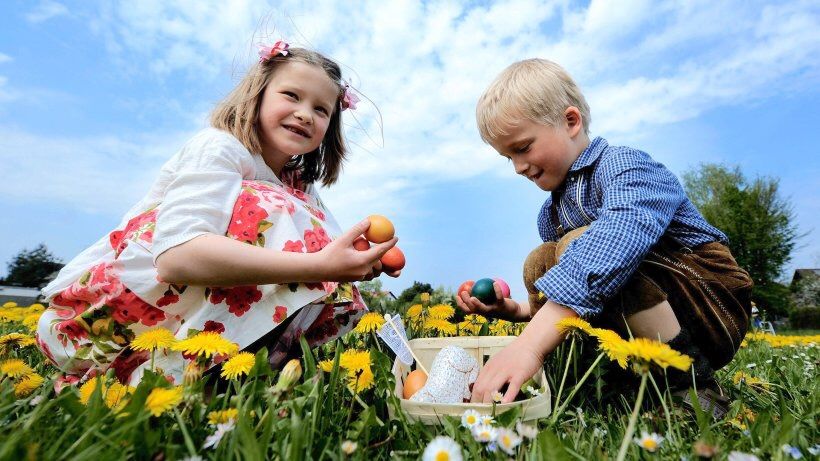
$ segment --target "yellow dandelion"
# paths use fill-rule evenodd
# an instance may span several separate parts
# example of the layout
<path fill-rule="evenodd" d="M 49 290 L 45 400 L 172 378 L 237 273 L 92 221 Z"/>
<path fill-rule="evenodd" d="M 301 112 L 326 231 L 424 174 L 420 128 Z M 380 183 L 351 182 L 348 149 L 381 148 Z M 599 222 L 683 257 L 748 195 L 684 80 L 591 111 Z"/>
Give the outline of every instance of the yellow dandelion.
<path fill-rule="evenodd" d="M 209 424 L 214 425 L 226 423 L 232 420 L 236 420 L 238 416 L 238 409 L 234 408 L 230 408 L 230 409 L 218 411 L 213 411 L 208 414 L 208 418 Z"/>
<path fill-rule="evenodd" d="M 331 372 L 333 368 L 333 360 L 322 360 L 324 361 L 320 361 L 318 365 L 320 369 L 321 369 L 325 372 Z"/>
<path fill-rule="evenodd" d="M 340 366 L 345 369 L 355 371 L 362 370 L 371 366 L 371 359 L 370 352 L 353 349 L 341 353 L 340 362 Z"/>
<path fill-rule="evenodd" d="M 361 334 L 366 334 L 380 329 L 384 325 L 385 321 L 384 317 L 380 314 L 375 312 L 367 312 L 361 319 L 355 327 L 354 331 Z"/>
<path fill-rule="evenodd" d="M 580 318 L 576 317 L 567 317 L 562 319 L 556 323 L 556 327 L 560 333 L 565 333 L 569 331 L 580 331 L 590 335 L 594 328 L 586 321 Z"/>
<path fill-rule="evenodd" d="M 428 304 L 431 296 L 430 293 L 425 292 L 420 294 L 420 301 L 424 304 Z"/>
<path fill-rule="evenodd" d="M 22 319 L 22 324 L 30 331 L 36 331 L 39 321 L 39 320 L 43 313 L 34 313 L 26 316 Z"/>
<path fill-rule="evenodd" d="M 468 321 L 475 324 L 479 324 L 482 325 L 488 323 L 488 322 L 487 318 L 481 315 L 477 314 L 469 314 L 465 316 L 465 321 Z"/>
<path fill-rule="evenodd" d="M 770 384 L 756 377 L 750 375 L 741 371 L 735 373 L 732 379 L 734 385 L 738 386 L 742 383 L 744 383 L 748 386 L 754 389 L 761 390 L 769 390 Z"/>
<path fill-rule="evenodd" d="M 407 317 L 408 317 L 413 320 L 417 320 L 421 317 L 423 310 L 423 306 L 420 304 L 416 304 L 409 307 L 406 312 Z"/>
<path fill-rule="evenodd" d="M 448 320 L 452 318 L 455 313 L 455 309 L 451 306 L 447 304 L 437 304 L 429 308 L 428 313 L 431 318 L 438 319 Z"/>
<path fill-rule="evenodd" d="M 452 336 L 456 334 L 456 325 L 444 319 L 434 318 L 428 318 L 424 323 L 424 330 L 429 331 L 437 331 L 441 335 L 448 336 Z"/>
<path fill-rule="evenodd" d="M 148 330 L 137 335 L 131 343 L 129 348 L 139 351 L 152 351 L 158 349 L 166 349 L 174 345 L 177 341 L 177 340 L 172 332 L 164 328 L 158 328 L 154 329 Z"/>
<path fill-rule="evenodd" d="M 673 349 L 666 344 L 647 338 L 635 338 L 629 340 L 627 346 L 630 352 L 630 356 L 635 359 L 639 365 L 646 366 L 654 364 L 664 369 L 671 366 L 682 371 L 687 371 L 693 362 L 692 358 Z"/>
<path fill-rule="evenodd" d="M 356 394 L 373 386 L 374 382 L 374 376 L 369 364 L 361 370 L 350 370 L 348 373 L 348 388 Z"/>
<path fill-rule="evenodd" d="M 21 348 L 31 346 L 36 344 L 35 338 L 29 335 L 18 333 L 10 333 L 0 337 L 0 354 L 4 353 L 9 349 L 16 346 Z"/>
<path fill-rule="evenodd" d="M 468 333 L 471 335 L 475 335 L 480 332 L 482 325 L 473 323 L 467 320 L 458 323 L 458 328 L 460 333 L 464 336 L 464 333 Z"/>
<path fill-rule="evenodd" d="M 118 382 L 114 382 L 105 392 L 104 402 L 108 408 L 113 409 L 116 413 L 124 407 L 127 402 L 126 397 L 132 394 L 135 390 L 135 387 L 124 385 Z"/>
<path fill-rule="evenodd" d="M 14 308 L 18 306 L 16 302 L 10 301 L 5 303 L 4 303 L 2 307 L 5 308 Z"/>
<path fill-rule="evenodd" d="M 13 378 L 19 378 L 30 374 L 34 372 L 32 368 L 20 359 L 10 359 L 0 363 L 0 375 L 6 375 Z"/>
<path fill-rule="evenodd" d="M 30 373 L 24 377 L 14 385 L 14 391 L 17 398 L 25 397 L 29 395 L 43 384 L 44 378 L 36 373 Z"/>
<path fill-rule="evenodd" d="M 170 389 L 160 388 L 154 388 L 148 396 L 145 402 L 146 407 L 154 417 L 159 416 L 165 412 L 170 410 L 177 406 L 182 401 L 183 395 L 183 388 L 178 386 Z"/>
<path fill-rule="evenodd" d="M 241 352 L 222 364 L 221 377 L 229 379 L 237 379 L 239 376 L 246 375 L 251 371 L 255 363 L 255 355 L 249 352 Z"/>
<path fill-rule="evenodd" d="M 611 360 L 616 361 L 621 368 L 626 368 L 629 357 L 629 350 L 627 346 L 627 342 L 615 332 L 611 330 L 598 328 L 593 328 L 590 334 L 598 339 L 598 346 L 607 356 Z"/>
<path fill-rule="evenodd" d="M 203 332 L 184 340 L 179 341 L 170 347 L 173 350 L 180 351 L 192 355 L 196 355 L 201 357 L 210 358 L 214 355 L 223 355 L 232 356 L 238 352 L 238 345 L 224 338 L 215 332 Z"/>
<path fill-rule="evenodd" d="M 505 336 L 509 335 L 513 325 L 511 322 L 504 320 L 496 320 L 490 323 L 489 329 L 490 335 L 495 336 Z"/>
<path fill-rule="evenodd" d="M 100 380 L 98 377 L 93 377 L 87 381 L 79 387 L 80 402 L 87 405 L 90 398 L 94 391 L 97 387 Z M 101 391 L 104 394 L 106 390 L 106 386 L 103 381 Z"/>

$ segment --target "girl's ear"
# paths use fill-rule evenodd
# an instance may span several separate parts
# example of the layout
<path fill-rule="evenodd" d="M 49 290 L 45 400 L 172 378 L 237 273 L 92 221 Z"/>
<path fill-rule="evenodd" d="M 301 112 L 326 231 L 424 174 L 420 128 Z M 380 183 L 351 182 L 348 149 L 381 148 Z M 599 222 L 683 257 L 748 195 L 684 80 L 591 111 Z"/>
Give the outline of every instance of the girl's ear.
<path fill-rule="evenodd" d="M 569 106 L 565 111 L 565 118 L 567 125 L 568 133 L 570 137 L 574 137 L 582 130 L 584 122 L 579 109 L 574 106 Z"/>

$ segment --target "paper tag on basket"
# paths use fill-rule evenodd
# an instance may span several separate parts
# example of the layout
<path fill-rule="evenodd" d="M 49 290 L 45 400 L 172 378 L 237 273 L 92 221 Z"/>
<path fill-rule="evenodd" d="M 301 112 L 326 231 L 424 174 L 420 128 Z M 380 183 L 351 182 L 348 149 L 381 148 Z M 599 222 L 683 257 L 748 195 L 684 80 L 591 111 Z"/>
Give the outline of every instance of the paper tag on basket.
<path fill-rule="evenodd" d="M 408 366 L 412 365 L 414 361 L 411 351 L 410 351 L 406 333 L 401 317 L 397 315 L 386 314 L 384 317 L 386 321 L 382 327 L 377 331 L 378 336 L 387 344 L 401 362 Z"/>
<path fill-rule="evenodd" d="M 408 400 L 432 403 L 445 403 L 449 404 L 462 403 L 465 399 L 469 399 L 471 395 L 470 386 L 477 379 L 480 367 L 475 358 L 460 347 L 454 346 L 447 346 L 440 351 L 435 358 L 430 369 L 430 373 L 425 385 Z"/>

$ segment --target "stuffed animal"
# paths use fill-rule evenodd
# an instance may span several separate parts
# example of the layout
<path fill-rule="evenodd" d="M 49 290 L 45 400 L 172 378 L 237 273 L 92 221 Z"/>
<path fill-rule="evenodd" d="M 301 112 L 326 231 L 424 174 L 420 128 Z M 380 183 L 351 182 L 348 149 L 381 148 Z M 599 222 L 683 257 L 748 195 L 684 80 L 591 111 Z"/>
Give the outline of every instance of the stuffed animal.
<path fill-rule="evenodd" d="M 542 277 L 551 267 L 558 263 L 561 256 L 572 241 L 578 238 L 590 226 L 584 226 L 573 230 L 564 235 L 558 242 L 546 242 L 541 244 L 532 251 L 525 260 L 523 267 L 523 274 L 524 284 L 528 294 L 528 300 L 532 315 L 547 301 L 544 296 L 534 285 L 535 281 Z"/>

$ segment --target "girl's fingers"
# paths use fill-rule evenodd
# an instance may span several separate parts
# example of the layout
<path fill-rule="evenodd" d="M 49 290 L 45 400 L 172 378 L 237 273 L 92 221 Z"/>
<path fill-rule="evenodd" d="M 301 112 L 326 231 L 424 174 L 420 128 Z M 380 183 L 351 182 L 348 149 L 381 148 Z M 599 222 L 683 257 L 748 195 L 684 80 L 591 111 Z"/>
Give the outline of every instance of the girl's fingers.
<path fill-rule="evenodd" d="M 354 240 L 365 232 L 369 228 L 370 224 L 369 220 L 367 218 L 353 226 L 346 232 L 338 238 L 341 239 L 351 244 Z"/>
<path fill-rule="evenodd" d="M 397 244 L 398 238 L 394 236 L 392 239 L 386 242 L 374 245 L 369 249 L 363 252 L 367 256 L 370 261 L 374 261 L 379 259 L 389 250 Z"/>

